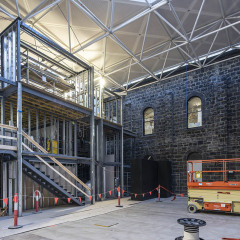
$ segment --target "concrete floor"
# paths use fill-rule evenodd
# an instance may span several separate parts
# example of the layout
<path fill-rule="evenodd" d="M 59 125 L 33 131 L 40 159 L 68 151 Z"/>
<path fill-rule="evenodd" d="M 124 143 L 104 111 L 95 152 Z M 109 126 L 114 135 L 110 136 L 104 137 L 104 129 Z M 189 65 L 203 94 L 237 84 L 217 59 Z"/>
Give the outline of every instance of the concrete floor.
<path fill-rule="evenodd" d="M 163 199 L 163 202 L 156 202 L 156 199 L 140 202 L 132 201 L 126 198 L 122 200 L 123 208 L 115 208 L 117 200 L 99 202 L 93 206 L 85 207 L 78 207 L 58 208 L 44 211 L 40 214 L 27 214 L 23 217 L 19 218 L 19 224 L 24 225 L 22 229 L 14 230 L 7 229 L 7 227 L 13 223 L 13 219 L 0 219 L 0 237 L 4 240 L 49 240 L 53 239 L 62 240 L 77 240 L 81 239 L 86 240 L 120 239 L 129 240 L 133 239 L 144 240 L 152 239 L 167 240 L 172 240 L 179 236 L 183 236 L 183 226 L 177 224 L 177 218 L 188 217 L 198 218 L 207 221 L 207 226 L 200 228 L 200 237 L 206 240 L 220 240 L 224 237 L 227 238 L 240 238 L 240 217 L 228 214 L 212 213 L 201 213 L 191 214 L 186 211 L 187 202 L 187 198 L 177 198 L 174 202 L 169 199 Z"/>

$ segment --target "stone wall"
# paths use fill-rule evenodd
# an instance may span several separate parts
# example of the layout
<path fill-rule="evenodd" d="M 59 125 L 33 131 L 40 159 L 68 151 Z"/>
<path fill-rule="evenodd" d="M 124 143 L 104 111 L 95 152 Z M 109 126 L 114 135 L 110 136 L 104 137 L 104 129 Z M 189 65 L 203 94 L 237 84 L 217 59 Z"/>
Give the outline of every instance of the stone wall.
<path fill-rule="evenodd" d="M 186 192 L 186 162 L 190 153 L 196 152 L 200 154 L 202 159 L 231 158 L 240 157 L 240 57 L 187 73 L 187 78 L 185 73 L 157 83 L 152 84 L 130 91 L 123 101 L 124 119 L 124 128 L 131 130 L 137 134 L 136 143 L 136 158 L 141 158 L 148 154 L 152 154 L 155 160 L 159 161 L 164 160 L 168 160 L 172 161 L 173 173 L 173 190 L 177 192 Z M 203 116 L 202 127 L 187 129 L 187 106 L 186 102 L 193 96 L 199 96 L 202 100 L 202 106 Z M 154 134 L 145 136 L 143 134 L 143 111 L 148 107 L 153 107 L 155 115 Z M 131 162 L 129 154 L 124 154 L 126 163 Z M 127 141 L 124 147 L 127 153 L 130 145 Z"/>

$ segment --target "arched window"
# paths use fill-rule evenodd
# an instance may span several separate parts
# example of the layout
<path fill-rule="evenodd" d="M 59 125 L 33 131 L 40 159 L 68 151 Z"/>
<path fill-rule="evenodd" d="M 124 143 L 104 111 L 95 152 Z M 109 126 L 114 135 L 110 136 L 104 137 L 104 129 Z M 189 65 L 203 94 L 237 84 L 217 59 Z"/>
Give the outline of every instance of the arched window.
<path fill-rule="evenodd" d="M 188 100 L 188 128 L 192 128 L 202 126 L 202 102 L 200 98 L 198 97 L 193 97 Z"/>
<path fill-rule="evenodd" d="M 154 130 L 154 110 L 152 108 L 149 108 L 145 109 L 143 114 L 144 120 L 144 135 L 146 135 L 153 134 Z"/>
<path fill-rule="evenodd" d="M 188 154 L 187 158 L 188 162 L 190 160 L 202 160 L 202 155 L 200 153 L 196 152 L 192 152 Z"/>

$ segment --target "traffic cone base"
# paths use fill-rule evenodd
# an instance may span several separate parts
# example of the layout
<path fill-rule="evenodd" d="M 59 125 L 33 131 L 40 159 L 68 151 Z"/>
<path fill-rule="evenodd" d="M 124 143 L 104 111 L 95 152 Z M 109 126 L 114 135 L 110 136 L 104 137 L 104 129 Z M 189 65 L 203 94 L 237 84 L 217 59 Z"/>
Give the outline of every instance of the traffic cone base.
<path fill-rule="evenodd" d="M 38 214 L 43 212 L 41 211 L 37 211 L 39 212 L 31 212 L 34 214 Z"/>
<path fill-rule="evenodd" d="M 124 207 L 122 205 L 118 205 L 115 207 Z"/>
<path fill-rule="evenodd" d="M 16 226 L 11 226 L 7 228 L 9 229 L 18 229 L 24 227 L 22 225 L 18 225 Z"/>

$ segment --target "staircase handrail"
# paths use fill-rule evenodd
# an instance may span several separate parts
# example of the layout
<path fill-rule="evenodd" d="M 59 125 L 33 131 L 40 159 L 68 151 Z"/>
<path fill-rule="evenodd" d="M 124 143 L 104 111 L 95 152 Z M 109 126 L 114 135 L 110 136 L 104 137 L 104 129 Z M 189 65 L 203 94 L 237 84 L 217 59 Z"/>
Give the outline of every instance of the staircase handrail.
<path fill-rule="evenodd" d="M 89 191 L 91 191 L 91 189 L 83 182 L 69 170 L 63 165 L 55 158 L 51 156 L 48 156 L 49 158 L 66 172 L 72 177 L 79 183 Z M 22 130 L 22 135 L 36 147 L 42 152 L 47 154 L 48 152 L 40 145 L 28 135 L 23 131 Z M 4 124 L 0 124 L 0 127 L 6 129 L 17 131 L 17 127 L 11 126 Z M 29 148 L 23 143 L 24 147 L 27 147 L 29 151 L 33 152 L 33 150 Z M 75 188 L 76 186 L 78 190 L 82 192 L 82 190 L 75 185 Z M 38 157 L 41 161 L 42 158 L 37 155 L 34 156 Z M 86 195 L 88 196 L 89 195 L 85 194 Z M 57 169 L 56 171 L 58 172 Z"/>

